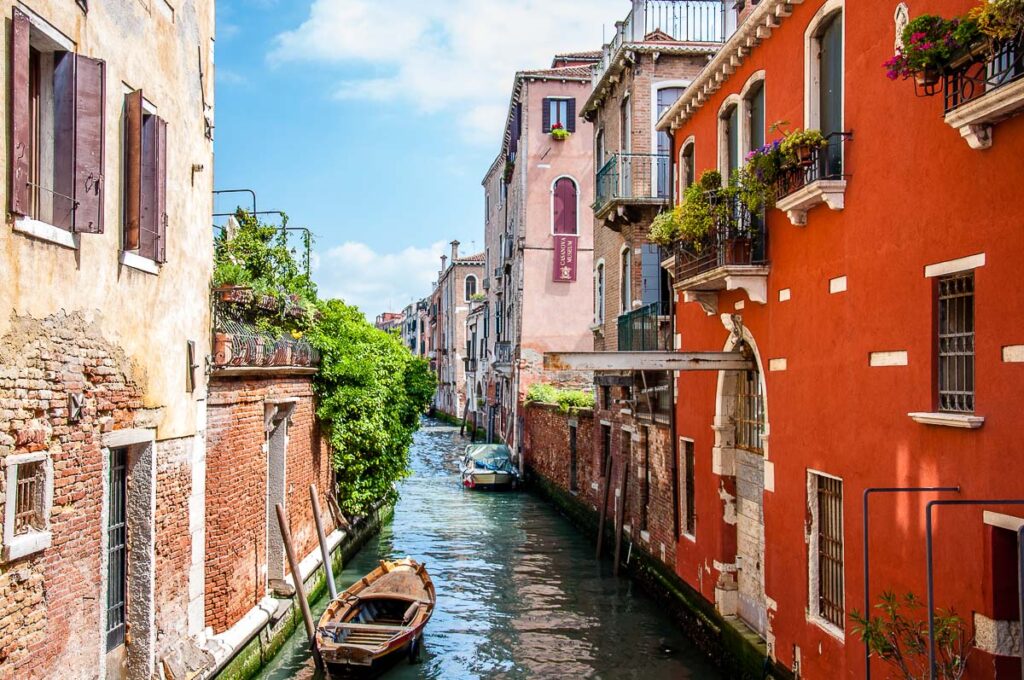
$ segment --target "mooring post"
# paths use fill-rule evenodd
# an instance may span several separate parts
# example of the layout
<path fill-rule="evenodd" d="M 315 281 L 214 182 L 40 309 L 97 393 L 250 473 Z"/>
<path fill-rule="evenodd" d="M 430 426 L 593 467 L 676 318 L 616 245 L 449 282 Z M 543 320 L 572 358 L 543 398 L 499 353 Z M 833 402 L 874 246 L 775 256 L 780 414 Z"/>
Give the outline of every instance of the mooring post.
<path fill-rule="evenodd" d="M 613 574 L 617 576 L 619 572 L 622 535 L 624 531 L 625 509 L 625 504 L 628 482 L 629 458 L 623 459 L 620 487 L 620 494 L 617 504 L 617 520 L 614 556 Z"/>
<path fill-rule="evenodd" d="M 604 533 L 611 482 L 612 459 L 610 455 L 604 465 L 604 488 L 603 501 L 601 507 L 598 531 L 596 553 L 596 557 L 600 559 L 602 551 Z"/>
<path fill-rule="evenodd" d="M 275 507 L 295 590 L 295 596 L 299 604 L 307 635 L 314 659 L 317 666 L 322 668 L 322 661 L 317 650 L 315 636 L 315 626 L 312 614 L 305 593 L 304 586 L 299 567 L 299 562 L 295 554 L 286 515 L 282 504 L 278 503 Z"/>
<path fill-rule="evenodd" d="M 318 496 L 316 486 L 311 483 L 309 490 L 314 517 L 326 578 L 329 593 L 332 600 L 336 598 L 338 593 L 336 587 L 333 574 L 333 567 L 321 517 L 321 511 L 318 500 Z"/>

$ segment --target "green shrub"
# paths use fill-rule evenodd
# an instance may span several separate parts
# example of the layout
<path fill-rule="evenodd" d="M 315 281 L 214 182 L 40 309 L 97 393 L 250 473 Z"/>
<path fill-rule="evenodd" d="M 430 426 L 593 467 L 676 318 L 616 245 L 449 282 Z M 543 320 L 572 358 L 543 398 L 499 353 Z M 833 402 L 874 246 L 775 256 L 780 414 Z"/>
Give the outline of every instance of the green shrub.
<path fill-rule="evenodd" d="M 582 409 L 594 408 L 595 400 L 593 393 L 580 390 L 562 389 L 546 383 L 534 383 L 528 389 L 525 400 L 527 404 L 539 403 L 557 405 L 560 411 L 567 413 L 572 413 Z"/>

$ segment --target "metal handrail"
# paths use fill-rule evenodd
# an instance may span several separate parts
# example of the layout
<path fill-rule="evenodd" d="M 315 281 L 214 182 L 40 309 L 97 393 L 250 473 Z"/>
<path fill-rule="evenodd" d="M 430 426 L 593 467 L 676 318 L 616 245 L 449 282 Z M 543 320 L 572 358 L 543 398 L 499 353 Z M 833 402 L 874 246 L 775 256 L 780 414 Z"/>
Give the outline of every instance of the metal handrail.
<path fill-rule="evenodd" d="M 720 190 L 708 192 L 710 202 L 720 208 L 726 202 L 726 210 L 720 210 L 714 226 L 706 236 L 697 243 L 681 241 L 676 242 L 676 280 L 681 282 L 721 267 L 758 265 L 767 264 L 767 230 L 763 216 L 750 212 L 738 196 L 722 197 Z"/>
<path fill-rule="evenodd" d="M 826 136 L 827 143 L 824 147 L 813 149 L 807 162 L 782 169 L 776 181 L 776 197 L 782 198 L 795 192 L 816 181 L 823 180 L 838 180 L 846 177 L 845 144 L 852 139 L 852 132 L 835 132 Z"/>
<path fill-rule="evenodd" d="M 665 319 L 670 313 L 668 300 L 660 300 L 643 306 L 625 313 L 618 317 L 618 351 L 661 351 L 670 349 L 670 326 Z"/>
<path fill-rule="evenodd" d="M 1011 39 L 995 44 L 992 51 L 979 51 L 966 56 L 963 60 L 951 67 L 943 74 L 944 112 L 948 114 L 957 108 L 987 93 L 1005 86 L 1024 77 L 1024 32 Z"/>
<path fill-rule="evenodd" d="M 595 200 L 592 208 L 598 212 L 612 202 L 625 200 L 668 201 L 671 189 L 668 154 L 650 154 L 616 153 L 606 162 L 597 173 L 595 179 Z"/>

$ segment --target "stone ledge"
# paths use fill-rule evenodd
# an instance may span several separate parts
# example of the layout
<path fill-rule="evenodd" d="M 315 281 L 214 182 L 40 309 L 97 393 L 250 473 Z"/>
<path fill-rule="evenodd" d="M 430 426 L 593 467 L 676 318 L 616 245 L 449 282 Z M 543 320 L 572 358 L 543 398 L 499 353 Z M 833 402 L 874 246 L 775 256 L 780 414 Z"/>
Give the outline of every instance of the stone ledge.
<path fill-rule="evenodd" d="M 264 367 L 236 366 L 229 366 L 225 367 L 214 367 L 211 371 L 211 377 L 238 377 L 261 376 L 309 376 L 317 374 L 319 370 L 317 367 L 287 366 L 268 366 Z"/>
<path fill-rule="evenodd" d="M 985 418 L 981 416 L 957 413 L 931 412 L 912 412 L 907 415 L 914 421 L 922 424 L 960 428 L 967 429 L 978 429 L 984 424 Z"/>

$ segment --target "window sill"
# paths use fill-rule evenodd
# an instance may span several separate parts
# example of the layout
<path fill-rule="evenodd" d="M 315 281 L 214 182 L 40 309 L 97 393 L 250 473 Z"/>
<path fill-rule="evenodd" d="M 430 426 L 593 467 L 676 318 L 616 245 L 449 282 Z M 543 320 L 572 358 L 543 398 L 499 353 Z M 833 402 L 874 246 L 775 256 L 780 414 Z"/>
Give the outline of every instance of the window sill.
<path fill-rule="evenodd" d="M 808 621 L 816 626 L 823 631 L 839 641 L 841 643 L 845 644 L 845 631 L 834 624 L 822 618 L 816 614 L 809 614 Z"/>
<path fill-rule="evenodd" d="M 812 182 L 792 193 L 777 200 L 776 207 L 786 213 L 791 223 L 797 226 L 805 226 L 808 210 L 822 204 L 827 205 L 830 209 L 838 211 L 844 209 L 846 180 L 826 180 L 822 179 Z"/>
<path fill-rule="evenodd" d="M 985 418 L 981 416 L 957 413 L 929 412 L 913 412 L 907 414 L 911 419 L 921 424 L 951 427 L 966 429 L 978 429 L 984 424 Z"/>
<path fill-rule="evenodd" d="M 691 534 L 684 531 L 683 533 L 682 531 L 681 537 L 684 538 L 690 542 L 695 544 L 696 542 L 696 538 L 694 534 Z"/>
<path fill-rule="evenodd" d="M 3 560 L 9 562 L 45 549 L 50 547 L 51 543 L 51 531 L 44 531 L 42 532 L 32 532 L 14 537 L 3 549 Z"/>
<path fill-rule="evenodd" d="M 1019 112 L 1024 108 L 1024 79 L 996 88 L 954 109 L 945 115 L 944 119 L 947 124 L 957 130 L 972 149 L 979 150 L 989 148 L 992 144 L 991 128 L 994 124 Z"/>
<path fill-rule="evenodd" d="M 122 251 L 119 258 L 119 262 L 124 266 L 154 275 L 158 275 L 161 267 L 154 261 L 127 251 Z"/>
<path fill-rule="evenodd" d="M 13 230 L 27 235 L 37 239 L 72 249 L 77 249 L 78 245 L 76 237 L 72 232 L 32 218 L 21 217 L 16 219 L 13 225 Z"/>

